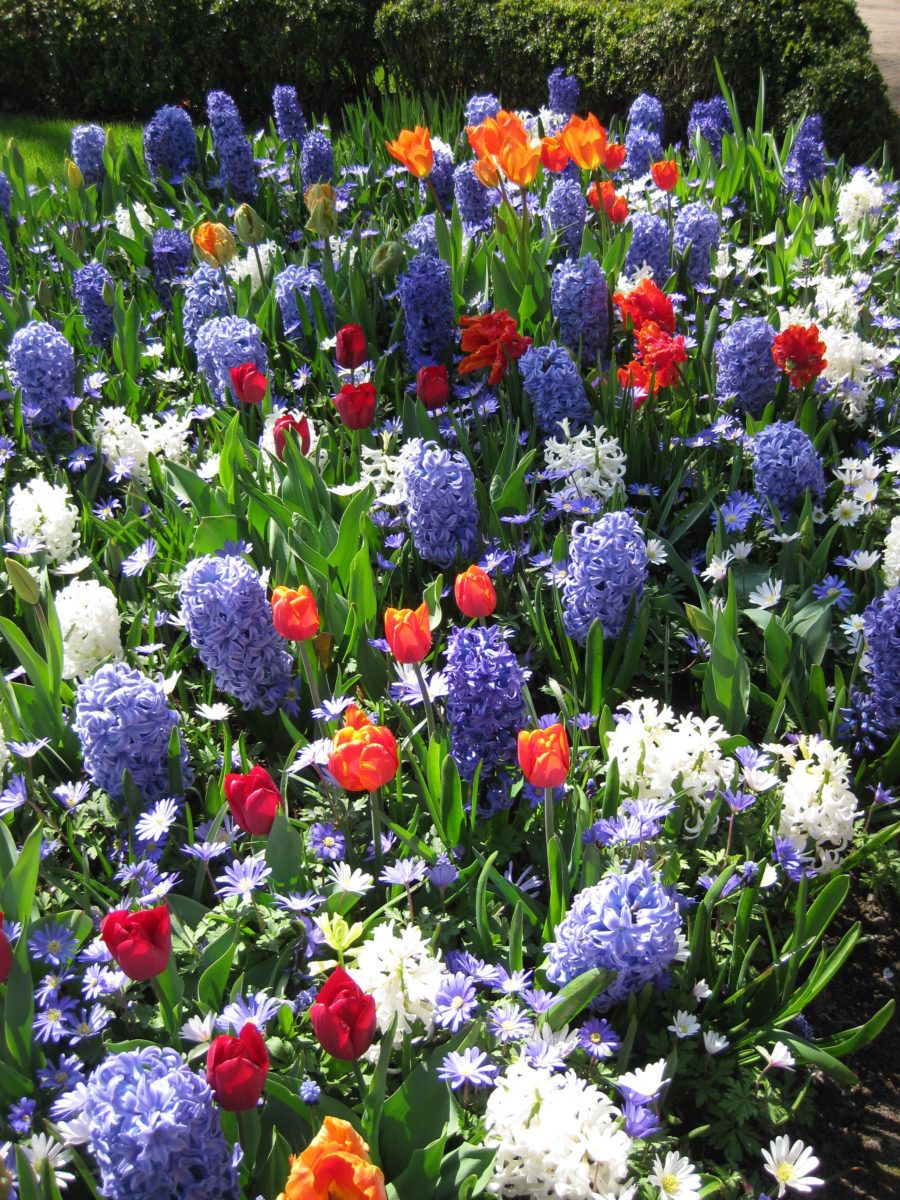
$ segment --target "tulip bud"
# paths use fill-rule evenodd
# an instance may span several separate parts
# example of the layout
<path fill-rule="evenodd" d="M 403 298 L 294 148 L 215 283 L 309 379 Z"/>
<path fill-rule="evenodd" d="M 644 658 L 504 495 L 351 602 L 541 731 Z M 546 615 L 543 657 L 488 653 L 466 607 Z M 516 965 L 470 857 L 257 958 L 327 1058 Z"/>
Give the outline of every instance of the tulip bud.
<path fill-rule="evenodd" d="M 519 731 L 517 745 L 519 766 L 529 783 L 536 787 L 554 789 L 565 783 L 570 767 L 570 750 L 565 728 L 558 722 L 546 728 Z"/>
<path fill-rule="evenodd" d="M 233 236 L 227 227 L 219 223 L 203 221 L 192 232 L 192 239 L 196 253 L 203 262 L 215 267 L 222 267 L 232 260 L 236 253 L 236 244 Z"/>
<path fill-rule="evenodd" d="M 255 210 L 248 203 L 244 203 L 239 206 L 234 215 L 235 226 L 238 237 L 243 243 L 253 246 L 259 244 L 264 240 L 265 232 L 263 222 Z"/>
<path fill-rule="evenodd" d="M 333 186 L 327 183 L 319 183 L 311 186 L 304 195 L 304 199 L 310 214 L 306 229 L 321 238 L 330 237 L 335 233 L 338 227 L 338 218 L 335 206 L 335 194 Z"/>
<path fill-rule="evenodd" d="M 298 437 L 301 452 L 304 456 L 308 454 L 311 446 L 311 436 L 309 424 L 305 416 L 296 417 L 291 414 L 283 414 L 275 420 L 273 430 L 273 438 L 276 454 L 279 459 L 283 459 L 287 435 L 290 431 Z"/>
<path fill-rule="evenodd" d="M 375 999 L 363 991 L 343 968 L 337 967 L 321 989 L 310 1009 L 310 1018 L 316 1037 L 327 1053 L 342 1061 L 354 1061 L 361 1057 L 373 1042 L 377 1026 Z"/>
<path fill-rule="evenodd" d="M 110 279 L 106 279 L 103 284 L 101 294 L 103 302 L 109 307 L 114 307 L 116 300 L 116 288 L 114 283 Z"/>
<path fill-rule="evenodd" d="M 348 429 L 357 430 L 368 428 L 374 420 L 376 400 L 375 386 L 370 382 L 357 385 L 347 384 L 342 387 L 333 401 L 342 421 Z"/>
<path fill-rule="evenodd" d="M 116 141 L 113 129 L 109 127 L 106 132 L 105 147 L 109 155 L 114 158 L 117 152 L 117 148 Z"/>
<path fill-rule="evenodd" d="M 304 584 L 295 590 L 282 585 L 274 589 L 271 602 L 273 621 L 276 631 L 286 640 L 305 641 L 315 636 L 319 632 L 320 620 L 312 590 Z"/>
<path fill-rule="evenodd" d="M 457 605 L 462 613 L 469 618 L 483 618 L 492 614 L 496 606 L 496 592 L 490 576 L 478 564 L 474 564 L 465 571 L 457 575 L 454 586 L 454 594 Z"/>
<path fill-rule="evenodd" d="M 336 338 L 336 358 L 339 365 L 347 369 L 355 370 L 366 361 L 368 354 L 365 332 L 360 324 L 348 324 L 338 330 Z"/>
<path fill-rule="evenodd" d="M 254 363 L 249 362 L 238 365 L 230 369 L 231 386 L 237 399 L 242 403 L 251 404 L 261 404 L 266 394 L 268 383 L 266 376 L 257 369 Z"/>
<path fill-rule="evenodd" d="M 405 257 L 402 247 L 398 242 L 392 240 L 382 243 L 374 252 L 371 259 L 371 268 L 373 273 L 378 276 L 386 276 L 395 274 L 405 263 Z"/>
<path fill-rule="evenodd" d="M 75 162 L 67 158 L 65 161 L 66 170 L 69 186 L 76 190 L 81 188 L 84 184 L 84 177 L 82 172 Z"/>
<path fill-rule="evenodd" d="M 207 1056 L 207 1081 L 220 1107 L 226 1111 L 241 1112 L 255 1108 L 264 1090 L 269 1068 L 269 1058 L 265 1043 L 255 1025 L 247 1021 L 238 1037 L 227 1035 L 218 1036 L 211 1044 Z"/>
<path fill-rule="evenodd" d="M 432 411 L 446 406 L 449 398 L 449 386 L 447 368 L 442 364 L 434 366 L 424 366 L 419 369 L 416 379 L 416 389 L 418 397 L 428 411 Z"/>
<path fill-rule="evenodd" d="M 423 602 L 416 610 L 387 608 L 384 618 L 385 635 L 393 655 L 397 662 L 403 664 L 419 663 L 427 656 L 431 649 L 432 641 L 428 606 Z"/>
<path fill-rule="evenodd" d="M 25 603 L 33 606 L 38 604 L 40 600 L 39 586 L 30 571 L 16 560 L 10 557 L 5 557 L 5 565 L 10 582 L 19 599 Z"/>
<path fill-rule="evenodd" d="M 72 247 L 78 255 L 82 255 L 85 251 L 87 242 L 84 225 L 80 224 L 75 224 L 71 231 L 71 235 Z"/>
<path fill-rule="evenodd" d="M 47 279 L 41 278 L 38 282 L 36 293 L 36 297 L 40 305 L 45 308 L 49 308 L 54 302 L 53 291 Z"/>

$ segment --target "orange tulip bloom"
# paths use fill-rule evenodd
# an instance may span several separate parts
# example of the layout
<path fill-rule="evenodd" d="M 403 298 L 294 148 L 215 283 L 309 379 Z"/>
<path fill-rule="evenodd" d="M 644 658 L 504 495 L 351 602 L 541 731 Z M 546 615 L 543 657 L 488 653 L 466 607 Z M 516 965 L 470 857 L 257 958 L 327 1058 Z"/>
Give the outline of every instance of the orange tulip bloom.
<path fill-rule="evenodd" d="M 616 194 L 612 181 L 602 181 L 598 187 L 597 183 L 592 183 L 589 189 L 587 198 L 592 207 L 599 212 L 601 205 L 609 220 L 616 224 L 623 222 L 628 216 L 628 207 L 626 197 Z"/>
<path fill-rule="evenodd" d="M 431 173 L 434 163 L 434 158 L 429 129 L 417 125 L 414 130 L 402 130 L 394 142 L 385 142 L 388 152 L 396 159 L 414 176 L 422 179 Z"/>
<path fill-rule="evenodd" d="M 603 161 L 607 145 L 607 133 L 594 114 L 590 114 L 585 119 L 575 115 L 571 117 L 560 135 L 563 145 L 571 158 L 582 169 L 594 171 Z"/>
<path fill-rule="evenodd" d="M 603 160 L 603 165 L 607 171 L 615 171 L 621 168 L 626 158 L 626 148 L 624 144 L 616 143 L 609 143 L 606 148 Z"/>
<path fill-rule="evenodd" d="M 520 731 L 518 735 L 518 757 L 519 765 L 529 783 L 539 788 L 556 788 L 566 781 L 570 766 L 570 751 L 567 735 L 562 724 L 557 723 L 545 728 Z"/>
<path fill-rule="evenodd" d="M 662 388 L 674 385 L 679 380 L 679 364 L 687 362 L 683 336 L 673 337 L 652 321 L 643 324 L 638 334 L 638 348 L 641 363 L 652 377 L 656 388 Z"/>
<path fill-rule="evenodd" d="M 542 138 L 541 146 L 541 162 L 546 169 L 555 172 L 560 172 L 567 166 L 570 161 L 569 153 L 565 148 L 559 135 Z"/>
<path fill-rule="evenodd" d="M 305 1150 L 298 1156 L 291 1156 L 291 1170 L 283 1191 L 277 1200 L 387 1200 L 382 1170 L 369 1161 L 369 1147 L 348 1122 L 339 1118 L 326 1116 L 319 1132 Z"/>
<path fill-rule="evenodd" d="M 496 188 L 499 183 L 499 171 L 493 160 L 488 157 L 477 159 L 473 166 L 473 170 L 478 179 L 487 187 L 492 188 Z"/>
<path fill-rule="evenodd" d="M 332 751 L 329 757 L 328 768 L 340 786 L 351 792 L 373 791 L 393 779 L 400 767 L 396 740 L 390 730 L 382 726 L 376 726 L 353 704 L 346 710 L 344 727 L 334 735 Z"/>
<path fill-rule="evenodd" d="M 207 264 L 216 267 L 223 267 L 236 255 L 236 246 L 234 238 L 229 229 L 221 223 L 203 221 L 198 224 L 192 232 L 192 239 L 195 251 L 200 259 Z"/>
<path fill-rule="evenodd" d="M 490 576 L 478 564 L 474 564 L 455 577 L 454 594 L 458 608 L 468 618 L 482 618 L 492 614 L 496 606 L 496 592 Z"/>
<path fill-rule="evenodd" d="M 672 191 L 679 181 L 679 170 L 677 162 L 670 160 L 662 160 L 651 164 L 650 171 L 651 176 L 657 187 L 666 192 Z"/>
<path fill-rule="evenodd" d="M 477 316 L 463 316 L 458 320 L 463 329 L 461 347 L 465 355 L 458 367 L 458 374 L 464 374 L 490 367 L 488 382 L 490 386 L 496 386 L 505 374 L 510 361 L 519 359 L 531 344 L 531 338 L 519 334 L 516 320 L 505 309 Z"/>
<path fill-rule="evenodd" d="M 519 187 L 524 189 L 530 186 L 534 180 L 541 162 L 541 144 L 523 145 L 509 140 L 500 149 L 497 156 L 497 163 L 508 179 Z"/>
<path fill-rule="evenodd" d="M 302 585 L 295 590 L 282 585 L 275 588 L 271 601 L 273 622 L 278 633 L 287 640 L 304 641 L 313 637 L 319 632 L 320 620 L 313 593 L 308 586 Z"/>
<path fill-rule="evenodd" d="M 416 610 L 387 608 L 384 618 L 385 635 L 394 657 L 399 664 L 412 664 L 421 662 L 431 650 L 432 642 L 428 606 L 423 602 Z"/>
<path fill-rule="evenodd" d="M 479 126 L 468 126 L 466 131 L 470 146 L 479 159 L 488 156 L 496 157 L 504 144 L 513 143 L 525 146 L 529 141 L 528 134 L 521 120 L 515 113 L 502 109 L 493 117 L 486 118 Z"/>
<path fill-rule="evenodd" d="M 615 293 L 613 299 L 620 311 L 623 322 L 630 319 L 633 328 L 637 333 L 645 321 L 651 321 L 670 334 L 675 331 L 675 315 L 671 301 L 650 278 L 644 278 L 629 294 Z"/>

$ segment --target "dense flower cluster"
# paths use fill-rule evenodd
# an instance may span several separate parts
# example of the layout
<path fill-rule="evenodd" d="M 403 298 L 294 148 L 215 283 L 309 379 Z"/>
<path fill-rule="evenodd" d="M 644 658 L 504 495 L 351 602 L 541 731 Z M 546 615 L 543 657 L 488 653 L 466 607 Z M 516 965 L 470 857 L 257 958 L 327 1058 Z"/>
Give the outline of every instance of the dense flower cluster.
<path fill-rule="evenodd" d="M 864 615 L 864 623 L 868 654 L 866 666 L 881 721 L 888 731 L 900 730 L 900 587 L 895 585 L 868 606 Z"/>
<path fill-rule="evenodd" d="M 706 101 L 695 101 L 691 109 L 687 131 L 688 139 L 692 141 L 697 136 L 704 138 L 708 143 L 715 157 L 720 157 L 721 153 L 723 135 L 733 131 L 732 119 L 725 99 L 720 96 L 715 96 Z"/>
<path fill-rule="evenodd" d="M 214 145 L 220 161 L 224 181 L 240 199 L 251 199 L 256 195 L 257 185 L 255 166 L 252 148 L 244 133 L 241 118 L 233 99 L 226 92 L 213 90 L 207 95 L 207 112 Z"/>
<path fill-rule="evenodd" d="M 103 265 L 98 263 L 91 263 L 75 271 L 73 277 L 74 291 L 79 308 L 93 342 L 100 345 L 107 345 L 112 337 L 114 328 L 112 308 L 105 297 L 104 290 L 112 291 L 115 287 L 112 277 Z"/>
<path fill-rule="evenodd" d="M 273 91 L 273 107 L 276 130 L 280 139 L 286 143 L 302 147 L 307 128 L 304 114 L 298 100 L 296 88 L 292 85 L 276 85 Z"/>
<path fill-rule="evenodd" d="M 301 154 L 301 172 L 304 188 L 307 189 L 318 183 L 330 183 L 334 174 L 333 146 L 326 133 L 320 129 L 311 129 L 304 137 Z"/>
<path fill-rule="evenodd" d="M 93 580 L 73 580 L 54 599 L 63 642 L 63 677 L 68 678 L 89 675 L 105 658 L 116 659 L 123 657 L 119 630 L 120 619 L 115 595 L 112 590 Z"/>
<path fill-rule="evenodd" d="M 166 308 L 171 307 L 171 294 L 173 285 L 182 281 L 187 277 L 188 270 L 193 260 L 193 248 L 189 233 L 172 229 L 160 229 L 154 232 L 151 255 L 154 284 L 160 300 Z"/>
<path fill-rule="evenodd" d="M 810 190 L 812 184 L 821 180 L 825 174 L 826 166 L 821 116 L 813 113 L 804 119 L 796 137 L 785 166 L 785 183 L 799 203 Z"/>
<path fill-rule="evenodd" d="M 564 623 L 567 634 L 578 642 L 584 642 L 595 619 L 601 621 L 605 638 L 615 638 L 623 631 L 630 605 L 640 603 L 648 571 L 648 557 L 643 533 L 634 518 L 623 512 L 606 513 L 594 523 L 575 525 L 569 548 L 569 559 L 562 587 Z"/>
<path fill-rule="evenodd" d="M 184 286 L 184 303 L 182 317 L 185 346 L 194 347 L 199 331 L 206 322 L 214 317 L 222 317 L 228 314 L 229 310 L 227 293 L 220 272 L 215 268 L 202 263 L 187 280 Z"/>
<path fill-rule="evenodd" d="M 170 182 L 176 183 L 186 174 L 194 170 L 197 162 L 196 140 L 191 120 L 187 112 L 181 107 L 167 105 L 159 108 L 144 128 L 142 139 L 144 155 L 149 175 L 153 178 L 161 177 Z"/>
<path fill-rule="evenodd" d="M 850 760 L 844 752 L 835 748 L 824 737 L 801 738 L 796 746 L 781 752 L 789 772 L 783 787 L 778 832 L 803 850 L 811 841 L 818 856 L 820 872 L 826 873 L 838 866 L 841 856 L 853 839 L 856 821 L 859 815 L 856 797 L 851 789 Z"/>
<path fill-rule="evenodd" d="M 402 458 L 408 524 L 415 548 L 422 559 L 444 569 L 472 558 L 478 545 L 478 513 L 473 472 L 465 457 L 421 440 L 413 440 L 405 447 Z"/>
<path fill-rule="evenodd" d="M 557 434 L 561 421 L 567 420 L 574 430 L 591 423 L 591 412 L 580 373 L 567 349 L 552 341 L 545 346 L 533 346 L 518 360 L 524 389 L 532 403 L 536 422 L 541 432 L 547 435 Z"/>
<path fill-rule="evenodd" d="M 609 326 L 607 281 L 601 267 L 593 256 L 586 255 L 578 259 L 568 259 L 554 267 L 551 285 L 551 303 L 553 314 L 558 322 L 562 341 L 573 351 L 580 351 L 582 361 L 594 362 L 606 346 Z"/>
<path fill-rule="evenodd" d="M 779 372 L 772 354 L 775 330 L 763 317 L 746 317 L 738 320 L 728 327 L 716 345 L 717 381 L 717 397 L 721 400 L 733 399 L 734 408 L 758 419 L 769 402 L 774 399 Z"/>
<path fill-rule="evenodd" d="M 560 233 L 562 242 L 571 254 L 578 254 L 581 245 L 587 210 L 587 201 L 578 180 L 560 176 L 552 186 L 546 204 L 546 214 L 550 229 Z"/>
<path fill-rule="evenodd" d="M 316 328 L 316 314 L 312 297 L 313 291 L 317 293 L 329 333 L 334 329 L 334 303 L 330 292 L 321 274 L 317 269 L 291 265 L 283 269 L 274 279 L 274 292 L 281 314 L 286 336 L 304 342 L 308 341 L 298 305 L 302 302 L 310 328 L 314 332 Z"/>
<path fill-rule="evenodd" d="M 97 125 L 78 126 L 72 130 L 72 157 L 87 184 L 101 185 L 105 176 L 105 168 L 103 162 L 103 154 L 106 143 L 106 133 Z"/>
<path fill-rule="evenodd" d="M 248 320 L 235 316 L 225 316 L 210 319 L 200 327 L 196 340 L 196 349 L 198 365 L 215 400 L 220 402 L 226 393 L 234 399 L 238 398 L 231 375 L 232 368 L 251 362 L 260 373 L 265 374 L 268 363 L 268 356 L 257 326 Z"/>
<path fill-rule="evenodd" d="M 462 221 L 464 230 L 469 237 L 484 231 L 490 226 L 496 193 L 484 185 L 475 173 L 472 162 L 464 162 L 455 168 L 453 175 L 454 198 Z"/>
<path fill-rule="evenodd" d="M 708 283 L 711 267 L 711 255 L 718 245 L 720 222 L 716 213 L 700 201 L 687 204 L 679 212 L 675 222 L 673 234 L 673 246 L 675 254 L 681 256 L 687 252 L 687 272 L 690 282 L 696 287 Z"/>
<path fill-rule="evenodd" d="M 356 952 L 350 973 L 363 992 L 374 997 L 378 1028 L 386 1034 L 396 1016 L 395 1045 L 399 1045 L 410 1031 L 430 1033 L 433 1029 L 435 1000 L 438 990 L 446 977 L 446 968 L 416 925 L 397 925 L 391 921 L 377 926 L 370 937 Z"/>
<path fill-rule="evenodd" d="M 26 485 L 16 484 L 9 495 L 8 512 L 11 531 L 16 538 L 33 538 L 47 553 L 52 562 L 67 563 L 79 545 L 78 513 L 64 484 L 55 485 L 39 477 L 33 477 Z"/>
<path fill-rule="evenodd" d="M 28 423 L 38 425 L 51 424 L 64 413 L 68 399 L 75 387 L 75 361 L 73 349 L 64 336 L 47 322 L 32 321 L 14 334 L 9 349 L 9 365 L 13 382 L 21 389 L 23 416 Z"/>
<path fill-rule="evenodd" d="M 669 274 L 669 231 L 665 219 L 659 215 L 636 210 L 631 219 L 632 235 L 625 261 L 625 272 L 632 276 L 638 273 L 645 265 L 650 268 L 654 280 L 662 287 Z"/>
<path fill-rule="evenodd" d="M 760 496 L 776 505 L 784 512 L 792 511 L 808 491 L 818 500 L 824 494 L 824 477 L 822 461 L 808 436 L 792 422 L 776 422 L 756 434 L 752 442 L 752 456 L 755 488 Z"/>
<path fill-rule="evenodd" d="M 453 338 L 454 318 L 450 267 L 446 262 L 430 254 L 424 253 L 415 256 L 399 279 L 399 294 L 404 320 L 404 342 L 407 359 L 412 370 L 417 371 L 421 366 L 435 363 L 443 358 Z"/>

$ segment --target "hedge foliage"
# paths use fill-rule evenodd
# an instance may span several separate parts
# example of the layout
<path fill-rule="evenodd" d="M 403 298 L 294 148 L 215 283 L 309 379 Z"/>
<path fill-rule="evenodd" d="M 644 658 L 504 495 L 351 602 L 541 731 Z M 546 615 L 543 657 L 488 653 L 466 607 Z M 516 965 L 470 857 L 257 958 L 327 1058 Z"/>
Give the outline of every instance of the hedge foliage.
<path fill-rule="evenodd" d="M 481 88 L 498 92 L 507 104 L 537 106 L 546 101 L 545 76 L 556 65 L 564 65 L 581 79 L 584 103 L 605 116 L 623 113 L 637 92 L 649 90 L 664 100 L 672 137 L 682 136 L 691 100 L 717 91 L 714 58 L 718 58 L 744 112 L 753 113 L 761 67 L 767 78 L 767 120 L 781 126 L 809 109 L 822 112 L 830 148 L 860 161 L 897 135 L 898 121 L 872 58 L 868 32 L 852 0 L 409 0 L 225 0 L 0 0 L 0 108 L 96 117 L 147 117 L 159 104 L 186 100 L 195 116 L 202 118 L 204 94 L 213 85 L 231 92 L 249 121 L 268 113 L 273 84 L 293 81 L 309 108 L 334 113 L 340 104 L 372 87 L 377 67 L 386 65 L 402 89 L 466 95 Z"/>

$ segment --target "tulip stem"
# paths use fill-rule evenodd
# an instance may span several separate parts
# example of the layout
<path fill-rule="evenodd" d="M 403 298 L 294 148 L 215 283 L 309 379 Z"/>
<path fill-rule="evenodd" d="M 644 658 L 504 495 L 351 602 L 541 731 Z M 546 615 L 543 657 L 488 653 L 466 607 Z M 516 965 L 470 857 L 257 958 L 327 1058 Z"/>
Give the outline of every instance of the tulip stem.
<path fill-rule="evenodd" d="M 265 280 L 265 273 L 261 257 L 259 253 L 258 246 L 254 243 L 252 248 L 256 262 L 259 275 L 260 289 L 261 291 Z"/>
<path fill-rule="evenodd" d="M 315 708 L 321 708 L 321 700 L 315 680 L 315 676 L 312 664 L 309 655 L 306 641 L 300 641 L 300 654 L 311 697 Z"/>
<path fill-rule="evenodd" d="M 549 856 L 549 847 L 555 833 L 554 820 L 554 806 L 553 789 L 548 787 L 544 789 L 544 812 L 545 838 Z"/>
<path fill-rule="evenodd" d="M 358 1060 L 354 1060 L 353 1065 L 360 1096 L 360 1100 L 364 1103 L 368 1093 L 368 1089 Z"/>
<path fill-rule="evenodd" d="M 437 735 L 436 724 L 432 704 L 428 692 L 427 685 L 422 672 L 420 663 L 417 662 L 412 664 L 414 673 L 416 677 L 422 696 L 425 709 L 428 731 L 430 739 L 435 739 Z"/>
<path fill-rule="evenodd" d="M 178 1030 L 177 1017 L 163 986 L 160 981 L 159 975 L 153 979 L 153 986 L 159 998 L 163 1016 L 163 1022 L 165 1027 L 173 1038 L 178 1038 Z"/>
<path fill-rule="evenodd" d="M 242 1110 L 236 1113 L 238 1129 L 238 1139 L 243 1150 L 247 1153 L 249 1142 L 246 1121 L 246 1112 Z"/>
<path fill-rule="evenodd" d="M 376 873 L 380 874 L 383 864 L 381 846 L 381 816 L 378 789 L 374 789 L 369 793 L 374 857 Z"/>
<path fill-rule="evenodd" d="M 219 268 L 222 280 L 229 312 L 231 316 L 235 316 L 235 310 L 231 291 L 229 285 L 228 277 L 223 264 L 220 264 Z"/>

